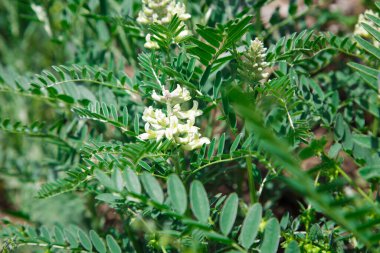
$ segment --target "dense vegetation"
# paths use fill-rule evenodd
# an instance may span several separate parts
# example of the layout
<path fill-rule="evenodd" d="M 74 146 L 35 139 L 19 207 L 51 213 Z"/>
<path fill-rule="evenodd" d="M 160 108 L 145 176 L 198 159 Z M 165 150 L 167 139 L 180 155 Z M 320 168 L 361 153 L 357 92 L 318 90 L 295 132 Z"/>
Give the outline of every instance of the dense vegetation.
<path fill-rule="evenodd" d="M 330 1 L 288 1 L 277 9 L 271 0 L 190 1 L 159 0 L 74 0 L 64 1 L 0 0 L 0 252 L 263 252 L 378 252 L 380 248 L 380 208 L 379 204 L 380 152 L 380 2 L 363 1 L 357 12 L 346 15 Z"/>

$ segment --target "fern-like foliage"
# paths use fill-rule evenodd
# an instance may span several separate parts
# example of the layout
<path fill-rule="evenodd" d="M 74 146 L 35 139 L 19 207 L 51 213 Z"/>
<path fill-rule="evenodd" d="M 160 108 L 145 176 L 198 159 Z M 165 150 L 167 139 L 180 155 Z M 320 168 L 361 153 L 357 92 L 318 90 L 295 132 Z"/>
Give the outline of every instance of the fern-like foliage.
<path fill-rule="evenodd" d="M 73 252 L 93 252 L 94 250 L 97 252 L 101 252 L 122 253 L 120 243 L 111 235 L 106 235 L 106 238 L 101 238 L 98 233 L 93 230 L 91 230 L 87 233 L 80 228 L 74 225 L 68 226 L 58 225 L 51 229 L 44 226 L 40 227 L 37 229 L 28 225 L 16 225 L 3 221 L 6 224 L 4 229 L 1 230 L 1 236 L 11 238 L 2 246 L 2 252 L 11 252 L 16 248 L 23 248 L 32 246 L 37 247 L 44 248 L 48 250 L 63 250 Z"/>
<path fill-rule="evenodd" d="M 128 169 L 122 172 L 119 170 L 114 170 L 111 177 L 99 170 L 94 172 L 96 177 L 102 185 L 104 185 L 109 193 L 101 193 L 97 197 L 100 201 L 104 201 L 112 206 L 124 205 L 124 199 L 131 197 L 130 201 L 145 204 L 159 210 L 163 215 L 182 222 L 185 227 L 179 226 L 183 232 L 187 231 L 187 227 L 197 228 L 206 239 L 227 245 L 240 251 L 251 248 L 254 244 L 258 246 L 261 251 L 268 252 L 275 252 L 278 246 L 280 237 L 280 227 L 278 221 L 274 218 L 269 219 L 266 223 L 263 238 L 260 246 L 255 243 L 262 217 L 262 208 L 260 204 L 256 204 L 250 207 L 243 223 L 239 237 L 236 241 L 227 237 L 233 228 L 237 214 L 238 204 L 238 196 L 234 193 L 230 194 L 227 199 L 223 198 L 216 204 L 215 208 L 221 208 L 218 225 L 210 226 L 209 221 L 211 213 L 210 202 L 202 183 L 198 181 L 191 182 L 189 193 L 187 193 L 186 188 L 177 175 L 171 174 L 167 180 L 167 201 L 165 201 L 165 195 L 157 180 L 151 174 L 144 172 L 138 177 L 132 170 Z M 192 212 L 195 219 L 185 214 L 188 206 L 188 196 L 189 196 Z M 177 239 L 187 235 L 182 233 L 177 235 L 173 238 Z M 143 193 L 142 188 L 144 188 L 145 194 Z"/>
<path fill-rule="evenodd" d="M 7 0 L 5 16 L 0 2 L 0 31 L 10 37 L 5 39 L 0 35 L 0 60 L 10 67 L 0 67 L 0 99 L 5 98 L 0 109 L 0 183 L 0 208 L 12 221 L 2 221 L 0 232 L 1 251 L 10 252 L 16 249 L 30 251 L 39 248 L 51 252 L 261 252 L 265 253 L 379 251 L 380 211 L 378 203 L 380 173 L 379 102 L 380 22 L 376 13 L 367 11 L 366 23 L 358 24 L 369 36 L 347 36 L 347 30 L 354 26 L 352 18 L 341 17 L 322 6 L 305 0 L 305 8 L 301 10 L 294 1 L 290 1 L 286 18 L 279 9 L 264 24 L 263 7 L 272 1 L 185 1 L 168 1 L 169 10 L 147 7 L 142 10 L 155 20 L 157 9 L 173 19 L 143 27 L 135 19 L 142 4 L 135 1 L 102 1 L 52 2 L 44 5 L 29 1 L 20 5 Z M 52 214 L 58 223 L 47 226 L 47 221 L 36 218 L 36 210 L 67 196 L 60 209 L 79 204 L 69 198 L 75 198 L 84 205 L 75 215 L 77 225 L 62 224 L 61 214 Z M 34 35 L 45 49 L 23 59 L 25 65 L 15 59 L 31 53 L 19 45 L 31 45 L 38 50 Z M 26 73 L 26 65 L 36 70 L 49 69 L 33 75 Z M 338 33 L 316 31 L 332 31 L 329 20 L 337 24 Z M 65 59 L 74 65 L 57 65 L 56 59 Z M 9 18 L 13 23 L 6 30 L 1 27 Z M 143 47 L 149 39 L 155 49 Z M 244 52 L 251 41 L 250 56 Z M 29 144 L 30 137 L 42 139 Z M 380 3 L 367 5 L 380 9 Z M 188 13 L 182 22 L 179 17 L 184 13 Z M 193 150 L 183 149 L 184 145 L 191 146 Z M 310 19 L 316 22 L 310 30 Z"/>
<path fill-rule="evenodd" d="M 274 45 L 268 48 L 267 61 L 274 63 L 279 62 L 291 62 L 290 66 L 295 66 L 297 71 L 298 72 L 306 74 L 315 73 L 328 65 L 333 57 L 339 53 L 345 54 L 350 56 L 355 54 L 356 50 L 356 45 L 349 36 L 342 37 L 329 33 L 321 33 L 317 34 L 314 30 L 306 30 L 299 33 L 295 33 L 287 37 L 283 37 Z"/>
<path fill-rule="evenodd" d="M 5 132 L 13 134 L 18 134 L 25 135 L 31 137 L 40 138 L 64 148 L 68 149 L 69 151 L 78 149 L 86 136 L 87 129 L 84 126 L 80 131 L 76 137 L 68 135 L 77 124 L 66 125 L 62 121 L 58 121 L 50 126 L 47 126 L 46 123 L 36 121 L 29 125 L 26 125 L 21 122 L 11 122 L 10 119 L 6 119 L 2 120 L 0 117 L 0 129 Z"/>
<path fill-rule="evenodd" d="M 169 49 L 170 45 L 174 43 L 182 43 L 186 41 L 190 37 L 189 35 L 179 39 L 177 39 L 179 34 L 186 29 L 186 27 L 184 23 L 179 19 L 177 15 L 175 15 L 172 19 L 170 23 L 166 26 L 155 23 L 149 26 L 149 31 L 154 35 L 153 37 L 160 47 L 160 48 Z"/>
<path fill-rule="evenodd" d="M 273 162 L 284 165 L 284 168 L 292 174 L 292 178 L 284 178 L 285 181 L 296 190 L 308 197 L 315 207 L 331 217 L 339 224 L 352 233 L 358 239 L 369 247 L 373 247 L 378 248 L 378 238 L 375 232 L 379 229 L 380 224 L 378 219 L 380 212 L 378 205 L 350 180 L 335 162 L 326 158 L 323 164 L 316 167 L 314 171 L 322 171 L 328 168 L 336 170 L 343 175 L 343 178 L 338 177 L 317 187 L 308 175 L 300 169 L 298 161 L 293 156 L 288 153 L 289 148 L 283 142 L 273 135 L 272 131 L 264 126 L 259 114 L 252 114 L 252 105 L 247 98 L 242 100 L 243 95 L 239 92 L 233 91 L 232 96 L 237 109 L 246 119 L 250 121 L 252 129 L 255 133 L 261 136 L 260 141 L 265 150 L 270 151 Z M 344 187 L 355 187 L 356 193 L 348 193 L 332 196 L 330 192 L 343 191 Z M 338 205 L 340 208 L 333 208 Z"/>
<path fill-rule="evenodd" d="M 380 54 L 380 50 L 378 46 L 380 42 L 380 22 L 379 18 L 371 14 L 367 14 L 366 17 L 372 21 L 371 25 L 366 23 L 362 23 L 360 24 L 368 33 L 370 37 L 369 41 L 359 36 L 355 36 L 356 41 L 360 47 L 366 54 L 368 58 L 374 59 L 371 65 L 365 64 L 361 64 L 354 62 L 350 62 L 349 66 L 356 70 L 363 79 L 373 90 L 378 91 L 378 82 L 380 73 L 379 68 Z M 378 5 L 377 13 L 380 13 L 380 6 Z"/>
<path fill-rule="evenodd" d="M 96 102 L 88 105 L 87 108 L 74 107 L 72 110 L 81 118 L 89 119 L 110 124 L 131 135 L 135 133 L 129 130 L 129 116 L 127 107 L 124 108 L 120 116 L 118 112 L 115 105 L 111 105 L 108 107 L 104 102 L 100 103 Z"/>
<path fill-rule="evenodd" d="M 222 55 L 229 50 L 232 50 L 233 46 L 247 31 L 249 27 L 249 23 L 252 18 L 251 16 L 246 16 L 246 17 L 232 21 L 228 22 L 226 25 L 215 28 L 207 27 L 198 25 L 197 32 L 202 38 L 204 41 L 193 38 L 191 39 L 192 45 L 189 45 L 187 51 L 191 54 L 198 57 L 202 64 L 209 66 L 210 70 L 208 71 L 212 72 L 219 68 L 222 65 L 233 58 L 232 54 L 226 55 Z"/>
<path fill-rule="evenodd" d="M 133 168 L 137 170 L 148 169 L 150 168 L 147 162 L 150 159 L 156 159 L 167 156 L 170 151 L 171 141 L 159 142 L 134 143 L 122 145 L 118 143 L 113 144 L 96 141 L 95 140 L 84 146 L 81 151 L 82 155 L 82 158 L 86 165 L 80 165 L 78 168 L 72 169 L 66 172 L 66 177 L 57 181 L 44 184 L 38 192 L 38 197 L 43 198 L 49 197 L 75 190 L 78 188 L 85 188 L 94 178 L 93 174 L 95 169 L 101 169 L 108 172 L 114 168 L 118 168 L 122 169 L 126 167 Z"/>
<path fill-rule="evenodd" d="M 81 102 L 97 101 L 96 96 L 90 90 L 83 86 L 74 85 L 77 83 L 87 83 L 111 89 L 133 93 L 134 91 L 131 79 L 123 73 L 119 79 L 112 71 L 103 70 L 100 68 L 96 68 L 89 66 L 81 66 L 77 65 L 67 66 L 62 65 L 60 66 L 52 66 L 53 71 L 44 70 L 41 74 L 35 75 L 30 78 L 15 78 L 8 72 L 3 70 L 1 76 L 0 88 L 2 92 L 9 92 L 27 96 L 31 96 L 54 101 L 60 101 L 68 104 L 72 104 L 77 102 Z"/>

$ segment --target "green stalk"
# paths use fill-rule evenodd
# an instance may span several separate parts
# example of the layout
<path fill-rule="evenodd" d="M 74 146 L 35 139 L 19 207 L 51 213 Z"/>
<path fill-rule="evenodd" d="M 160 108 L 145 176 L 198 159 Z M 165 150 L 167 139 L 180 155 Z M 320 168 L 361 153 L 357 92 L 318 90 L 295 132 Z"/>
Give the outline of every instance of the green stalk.
<path fill-rule="evenodd" d="M 136 239 L 135 234 L 131 229 L 129 225 L 125 225 L 127 226 L 124 226 L 129 240 L 131 241 L 133 247 L 137 253 L 141 253 L 144 252 L 140 242 Z"/>
<path fill-rule="evenodd" d="M 336 165 L 335 166 L 336 170 L 340 173 L 355 190 L 365 199 L 370 203 L 373 205 L 376 205 L 375 201 L 373 200 L 371 196 L 367 195 L 356 183 L 340 166 Z"/>
<path fill-rule="evenodd" d="M 257 202 L 257 197 L 255 185 L 254 181 L 253 172 L 252 160 L 251 156 L 247 156 L 246 159 L 247 170 L 249 189 L 251 205 L 252 204 Z"/>

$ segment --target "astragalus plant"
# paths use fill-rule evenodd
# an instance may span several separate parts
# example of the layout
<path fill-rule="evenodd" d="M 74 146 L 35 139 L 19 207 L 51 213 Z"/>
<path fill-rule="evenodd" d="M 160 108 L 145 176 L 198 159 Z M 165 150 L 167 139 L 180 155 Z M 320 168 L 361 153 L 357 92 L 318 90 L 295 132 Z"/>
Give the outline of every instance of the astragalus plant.
<path fill-rule="evenodd" d="M 309 252 L 378 252 L 380 237 L 379 181 L 380 177 L 380 2 L 363 1 L 362 12 L 345 17 L 342 10 L 330 1 L 290 1 L 280 8 L 273 8 L 273 1 L 237 1 L 121 0 L 21 1 L 1 0 L 0 5 L 0 193 L 0 252 L 237 252 L 286 253 Z"/>

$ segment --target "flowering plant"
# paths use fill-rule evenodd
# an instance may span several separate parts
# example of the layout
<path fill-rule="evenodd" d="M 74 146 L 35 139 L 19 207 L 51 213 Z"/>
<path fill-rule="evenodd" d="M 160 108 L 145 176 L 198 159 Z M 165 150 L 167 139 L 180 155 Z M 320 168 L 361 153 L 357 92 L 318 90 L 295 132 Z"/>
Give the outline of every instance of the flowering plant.
<path fill-rule="evenodd" d="M 241 252 L 284 253 L 317 252 L 379 252 L 380 210 L 379 200 L 380 160 L 380 48 L 380 2 L 365 1 L 359 6 L 352 6 L 356 1 L 315 1 L 288 1 L 285 7 L 279 1 L 263 0 L 216 1 L 204 0 L 118 0 L 24 1 L 1 0 L 0 8 L 0 253 L 17 252 L 171 252 Z"/>
<path fill-rule="evenodd" d="M 210 143 L 209 139 L 200 135 L 198 127 L 194 126 L 196 117 L 202 115 L 202 111 L 198 109 L 198 102 L 194 101 L 191 109 L 187 111 L 182 111 L 180 103 L 181 104 L 190 100 L 191 98 L 190 94 L 188 90 L 177 85 L 177 87 L 174 91 L 170 92 L 163 87 L 162 96 L 158 95 L 153 90 L 152 98 L 157 101 L 166 105 L 167 114 L 163 113 L 161 109 L 155 109 L 151 106 L 145 109 L 142 118 L 146 123 L 145 126 L 145 132 L 138 137 L 144 140 L 151 139 L 161 140 L 165 136 L 168 140 L 172 140 L 186 150 L 191 150 L 199 148 L 206 144 Z M 180 120 L 187 122 L 181 124 Z"/>

